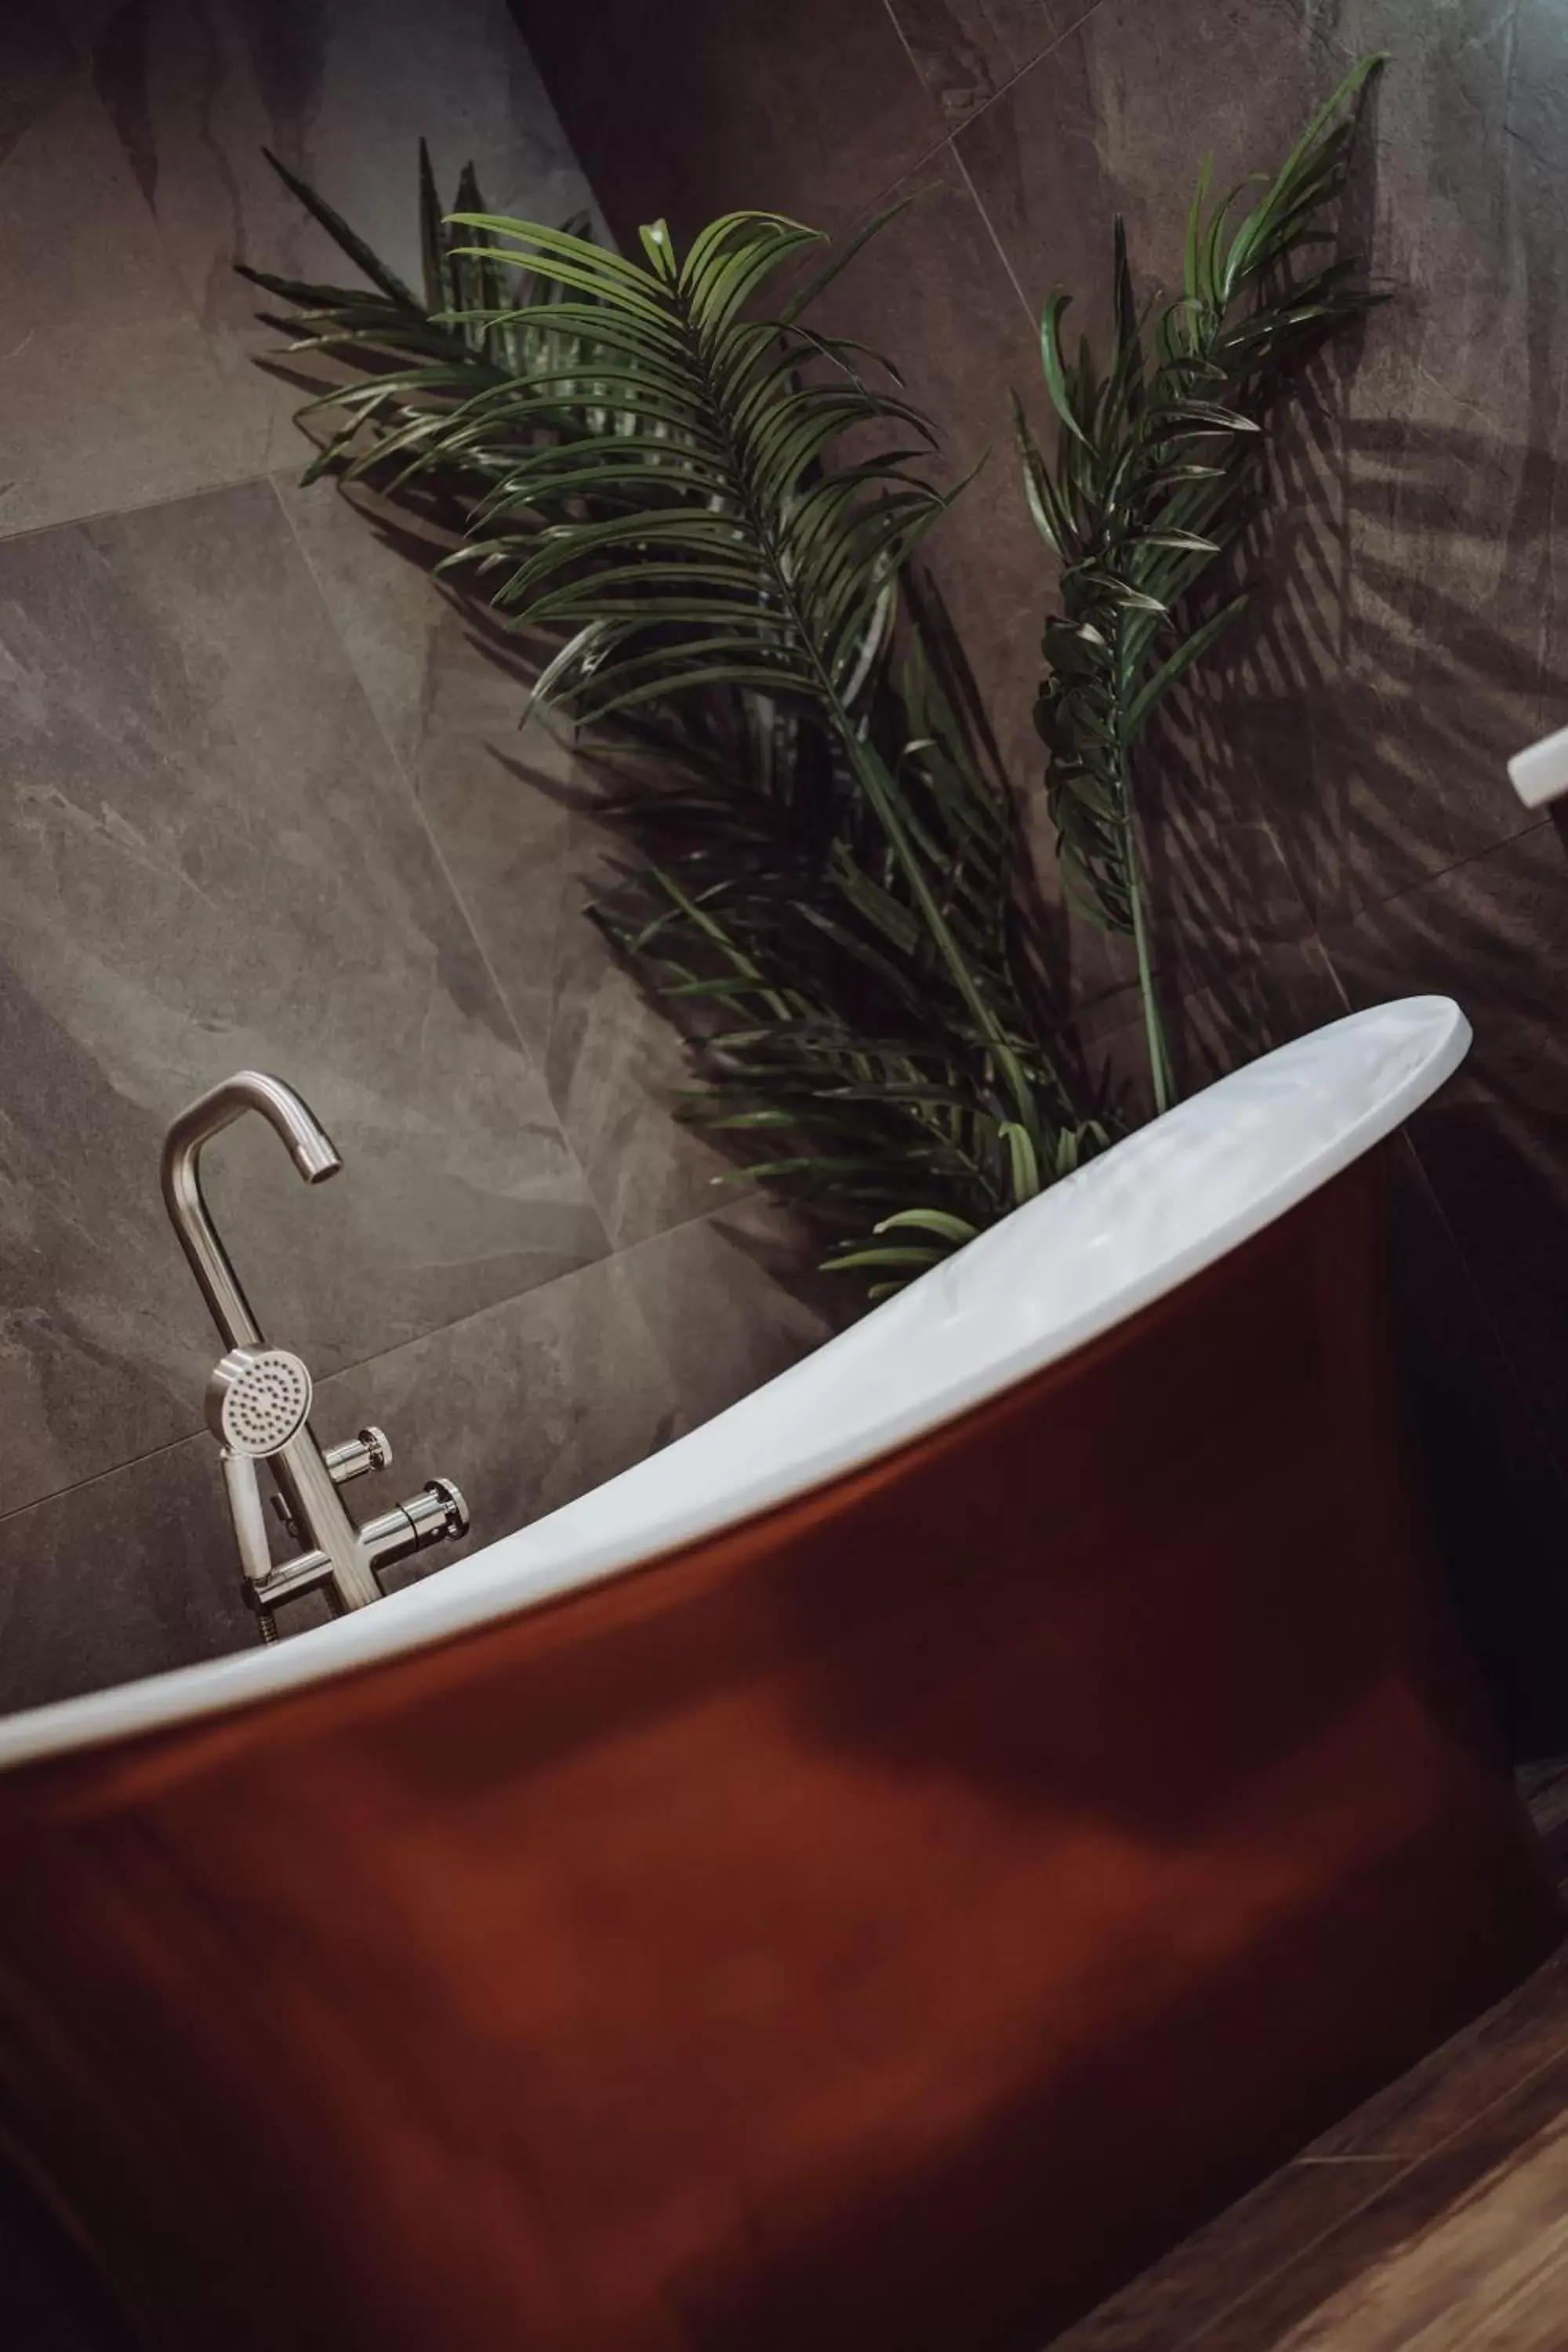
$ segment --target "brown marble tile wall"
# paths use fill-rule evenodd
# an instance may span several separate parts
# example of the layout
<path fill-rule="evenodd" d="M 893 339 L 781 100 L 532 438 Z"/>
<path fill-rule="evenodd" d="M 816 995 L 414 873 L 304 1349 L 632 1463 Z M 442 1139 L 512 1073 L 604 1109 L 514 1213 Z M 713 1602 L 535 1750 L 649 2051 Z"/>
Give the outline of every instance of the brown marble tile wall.
<path fill-rule="evenodd" d="M 521 686 L 481 652 L 417 566 L 322 487 L 302 490 L 296 394 L 253 364 L 279 339 L 256 324 L 232 258 L 333 278 L 341 264 L 267 171 L 263 142 L 311 179 L 406 273 L 417 271 L 415 152 L 427 134 L 446 187 L 470 156 L 497 204 L 563 218 L 590 198 L 502 0 L 40 0 L 0 16 L 0 1708 L 52 1698 L 248 1642 L 201 1396 L 216 1342 L 157 1196 L 161 1130 L 195 1091 L 248 1064 L 297 1082 L 342 1148 L 344 1175 L 308 1192 L 258 1121 L 232 1129 L 210 1154 L 214 1206 L 268 1330 L 311 1361 L 328 1434 L 384 1420 L 410 1475 L 451 1474 L 469 1491 L 477 1542 L 502 1534 L 642 1455 L 810 1347 L 825 1331 L 820 1290 L 800 1279 L 798 1238 L 755 1204 L 712 1189 L 721 1163 L 670 1118 L 671 1055 L 578 910 L 597 854 L 555 747 L 518 731 Z"/>
<path fill-rule="evenodd" d="M 671 5 L 617 0 L 586 10 L 511 0 L 546 81 L 617 229 L 666 212 L 681 230 L 733 205 L 771 204 L 839 231 L 910 189 L 925 193 L 836 289 L 836 324 L 892 351 L 944 428 L 955 471 L 990 446 L 987 467 L 932 544 L 1016 775 L 1038 772 L 1027 713 L 1047 572 L 1014 488 L 1005 394 L 1040 404 L 1034 321 L 1053 285 L 1079 289 L 1074 319 L 1102 325 L 1112 214 L 1125 215 L 1132 253 L 1150 287 L 1178 276 L 1184 206 L 1204 152 L 1222 186 L 1279 160 L 1296 130 L 1356 54 L 1385 49 L 1346 203 L 1346 232 L 1392 299 L 1321 367 L 1280 452 L 1276 511 L 1251 551 L 1262 585 L 1247 621 L 1160 745 L 1154 842 L 1161 960 L 1181 1060 L 1193 1084 L 1347 1007 L 1423 988 L 1458 996 L 1478 1031 L 1468 1072 L 1417 1125 L 1397 1241 L 1406 1345 L 1434 1494 L 1466 1615 L 1521 1748 L 1568 1745 L 1568 834 L 1519 806 L 1504 774 L 1509 752 L 1568 719 L 1568 643 L 1555 520 L 1568 372 L 1568 173 L 1559 133 L 1568 87 L 1568 13 L 1543 0 L 847 0 Z M 1125 960 L 1081 930 L 1060 950 L 1090 1036 L 1136 1074 Z"/>

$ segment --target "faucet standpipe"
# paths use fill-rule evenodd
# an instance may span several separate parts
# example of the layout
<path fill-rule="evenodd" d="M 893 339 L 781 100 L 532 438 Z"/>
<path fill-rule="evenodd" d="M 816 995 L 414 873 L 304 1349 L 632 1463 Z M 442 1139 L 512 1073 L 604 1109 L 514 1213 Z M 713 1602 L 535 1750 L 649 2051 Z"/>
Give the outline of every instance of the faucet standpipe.
<path fill-rule="evenodd" d="M 432 1480 L 414 1499 L 360 1526 L 339 1498 L 339 1486 L 391 1464 L 392 1449 L 381 1430 L 367 1426 L 356 1438 L 322 1451 L 309 1423 L 313 1389 L 308 1368 L 290 1351 L 268 1347 L 213 1224 L 200 1185 L 199 1159 L 204 1143 L 247 1110 L 258 1110 L 283 1138 L 306 1181 L 321 1181 L 339 1172 L 342 1159 L 308 1107 L 286 1084 L 258 1073 L 242 1072 L 191 1104 L 169 1129 L 163 1154 L 163 1189 L 173 1223 L 227 1349 L 207 1384 L 206 1414 L 217 1440 L 247 1599 L 256 1610 L 264 1640 L 277 1639 L 272 1612 L 282 1601 L 322 1588 L 335 1614 L 366 1605 L 381 1596 L 381 1571 L 420 1549 L 463 1536 L 470 1523 L 462 1495 L 449 1480 Z M 268 1461 L 279 1492 L 274 1499 L 289 1535 L 304 1549 L 280 1566 L 272 1558 L 256 1465 Z"/>

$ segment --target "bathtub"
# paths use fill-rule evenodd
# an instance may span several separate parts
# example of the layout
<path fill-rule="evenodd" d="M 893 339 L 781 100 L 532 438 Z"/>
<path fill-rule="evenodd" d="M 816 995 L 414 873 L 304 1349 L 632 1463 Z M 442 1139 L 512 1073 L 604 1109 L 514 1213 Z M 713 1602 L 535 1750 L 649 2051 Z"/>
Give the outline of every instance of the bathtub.
<path fill-rule="evenodd" d="M 280 1644 L 33 1711 L 0 1723 L 0 2144 L 87 2252 L 149 2347 L 245 2352 L 374 2343 L 380 2352 L 926 2352 L 1032 2345 L 1516 1981 L 1556 1939 L 1554 1902 L 1437 1599 L 1404 1465 L 1383 1319 L 1376 1148 L 1463 1058 L 1468 1030 L 1447 1000 L 1421 997 L 1355 1015 L 1253 1064 L 1117 1146 L 743 1402 L 590 1495 L 373 1608 Z"/>

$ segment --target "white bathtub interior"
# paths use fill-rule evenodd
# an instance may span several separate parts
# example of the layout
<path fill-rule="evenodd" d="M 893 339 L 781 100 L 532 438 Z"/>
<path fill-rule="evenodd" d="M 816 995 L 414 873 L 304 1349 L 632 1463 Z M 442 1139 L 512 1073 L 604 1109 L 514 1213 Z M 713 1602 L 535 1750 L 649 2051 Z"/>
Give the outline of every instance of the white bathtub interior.
<path fill-rule="evenodd" d="M 0 1723 L 0 1768 L 254 1701 L 419 1647 L 626 1570 L 878 1457 L 1088 1343 L 1255 1234 L 1391 1133 L 1461 1062 L 1471 1033 L 1450 1000 L 1424 995 L 1356 1013 L 1272 1053 L 1182 1103 L 1014 1213 L 810 1356 L 692 1433 L 575 1501 L 377 1604 L 279 1643 L 33 1709 Z"/>

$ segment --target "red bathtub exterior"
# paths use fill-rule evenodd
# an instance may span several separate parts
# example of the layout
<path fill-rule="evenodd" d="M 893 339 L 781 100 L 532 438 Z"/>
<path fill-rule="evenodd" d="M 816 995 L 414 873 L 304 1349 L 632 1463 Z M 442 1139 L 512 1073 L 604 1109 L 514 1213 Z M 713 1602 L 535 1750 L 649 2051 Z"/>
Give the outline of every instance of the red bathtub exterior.
<path fill-rule="evenodd" d="M 0 2125 L 76 2227 L 157 2352 L 374 2346 L 385 2352 L 976 2352 L 1043 2337 L 1503 1990 L 1556 1939 L 1555 1905 L 1434 1591 L 1403 1465 L 1383 1327 L 1373 1182 L 1363 1164 L 1174 1295 L 1080 1352 L 897 1454 L 636 1572 L 436 1647 L 206 1722 L 24 1768 L 0 1780 Z"/>

